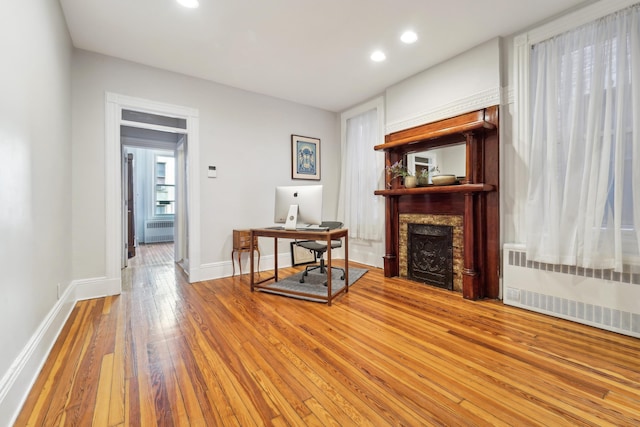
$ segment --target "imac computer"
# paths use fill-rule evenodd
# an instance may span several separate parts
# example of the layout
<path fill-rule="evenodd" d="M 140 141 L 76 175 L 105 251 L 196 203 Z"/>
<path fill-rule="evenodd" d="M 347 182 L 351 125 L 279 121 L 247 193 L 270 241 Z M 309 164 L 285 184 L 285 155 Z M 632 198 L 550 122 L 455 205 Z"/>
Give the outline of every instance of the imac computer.
<path fill-rule="evenodd" d="M 274 221 L 277 223 L 284 223 L 284 229 L 289 230 L 293 230 L 320 225 L 322 221 L 322 185 L 306 185 L 302 186 L 280 186 L 276 187 L 275 196 L 275 208 Z"/>

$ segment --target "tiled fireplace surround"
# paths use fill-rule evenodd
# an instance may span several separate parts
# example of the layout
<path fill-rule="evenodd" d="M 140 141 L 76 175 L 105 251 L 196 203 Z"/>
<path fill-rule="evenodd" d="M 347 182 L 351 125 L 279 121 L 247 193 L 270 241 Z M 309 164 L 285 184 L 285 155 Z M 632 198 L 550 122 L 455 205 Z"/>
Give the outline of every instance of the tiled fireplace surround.
<path fill-rule="evenodd" d="M 399 233 L 399 257 L 400 277 L 406 278 L 409 276 L 408 271 L 408 243 L 409 239 L 408 232 L 409 224 L 420 224 L 424 225 L 449 226 L 453 227 L 453 291 L 462 292 L 463 278 L 462 280 L 463 262 L 463 216 L 459 215 L 408 214 L 400 214 L 399 218 L 400 222 Z"/>

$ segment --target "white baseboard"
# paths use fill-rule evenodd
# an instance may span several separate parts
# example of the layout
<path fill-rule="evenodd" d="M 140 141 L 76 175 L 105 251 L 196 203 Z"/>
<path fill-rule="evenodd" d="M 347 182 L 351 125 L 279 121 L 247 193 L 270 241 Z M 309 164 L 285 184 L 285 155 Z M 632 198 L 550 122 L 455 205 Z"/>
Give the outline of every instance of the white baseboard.
<path fill-rule="evenodd" d="M 9 370 L 0 381 L 0 425 L 12 426 L 15 421 L 52 348 L 75 305 L 74 289 L 72 285 L 66 287 L 65 291 L 42 322 L 32 337 L 15 360 Z"/>
<path fill-rule="evenodd" d="M 190 283 L 201 281 L 210 280 L 232 276 L 233 272 L 233 268 L 232 261 L 223 261 L 214 263 L 202 264 L 197 271 L 197 280 L 193 280 L 190 276 Z M 274 255 L 267 255 L 261 256 L 259 266 L 259 271 L 274 270 Z M 278 253 L 278 268 L 286 268 L 292 265 L 290 252 Z M 243 275 L 249 273 L 250 269 L 250 265 L 248 253 L 241 256 L 242 270 Z M 344 259 L 343 251 L 340 249 L 334 251 L 332 259 Z M 240 269 L 236 260 L 234 260 L 235 264 L 235 274 L 240 275 Z M 258 260 L 256 254 L 255 262 L 256 269 L 258 269 Z"/>
<path fill-rule="evenodd" d="M 198 270 L 197 280 L 190 280 L 191 283 L 201 281 L 210 280 L 232 276 L 233 270 L 232 260 L 212 263 L 202 264 Z M 270 270 L 274 268 L 274 255 L 268 255 L 266 256 L 260 256 L 259 271 Z M 291 265 L 290 253 L 280 253 L 278 258 L 279 262 L 279 268 L 290 267 Z M 243 275 L 249 273 L 250 267 L 248 254 L 241 254 L 242 271 Z M 235 259 L 235 274 L 240 275 L 240 267 Z M 255 257 L 256 269 L 258 268 L 257 254 Z"/>
<path fill-rule="evenodd" d="M 121 290 L 122 282 L 120 277 L 115 278 L 99 277 L 97 278 L 93 278 L 73 281 L 70 287 L 74 289 L 75 301 L 77 301 L 103 297 L 120 294 Z"/>
<path fill-rule="evenodd" d="M 104 277 L 73 281 L 66 287 L 58 300 L 14 362 L 8 371 L 0 381 L 0 426 L 5 425 L 9 426 L 13 424 L 19 413 L 49 354 L 77 301 L 119 294 L 121 290 L 121 278 L 109 279 Z"/>

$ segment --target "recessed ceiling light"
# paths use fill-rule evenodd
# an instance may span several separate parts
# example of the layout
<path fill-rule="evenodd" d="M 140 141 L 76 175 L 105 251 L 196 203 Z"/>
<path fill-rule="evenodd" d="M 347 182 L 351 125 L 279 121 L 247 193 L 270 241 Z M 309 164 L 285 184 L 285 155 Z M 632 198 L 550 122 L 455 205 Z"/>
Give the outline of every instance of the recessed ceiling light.
<path fill-rule="evenodd" d="M 377 50 L 373 52 L 370 57 L 371 59 L 372 60 L 376 62 L 381 62 L 385 60 L 386 58 L 386 56 L 383 51 Z"/>
<path fill-rule="evenodd" d="M 197 0 L 177 0 L 178 3 L 183 6 L 189 8 L 198 8 L 199 6 L 199 1 Z"/>
<path fill-rule="evenodd" d="M 405 31 L 401 36 L 401 41 L 407 44 L 411 44 L 417 41 L 418 37 L 416 33 L 412 31 Z"/>

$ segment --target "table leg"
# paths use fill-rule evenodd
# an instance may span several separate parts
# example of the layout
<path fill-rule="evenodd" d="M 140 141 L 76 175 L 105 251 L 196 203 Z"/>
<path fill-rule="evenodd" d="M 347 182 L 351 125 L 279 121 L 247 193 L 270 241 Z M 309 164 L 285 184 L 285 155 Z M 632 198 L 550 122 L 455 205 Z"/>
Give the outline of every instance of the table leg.
<path fill-rule="evenodd" d="M 254 261 L 253 252 L 255 248 L 254 247 L 254 232 L 255 231 L 251 230 L 250 235 L 250 251 L 251 255 L 250 264 L 250 287 L 252 293 L 254 290 Z"/>
<path fill-rule="evenodd" d="M 278 248 L 277 241 L 278 241 L 277 237 L 274 237 L 274 279 L 276 283 L 278 280 Z"/>
<path fill-rule="evenodd" d="M 349 261 L 348 252 L 348 235 L 344 235 L 345 249 L 345 284 L 346 288 L 345 289 L 345 293 L 349 291 L 349 272 L 348 259 Z"/>
<path fill-rule="evenodd" d="M 231 254 L 232 266 L 232 278 L 235 274 L 235 264 L 234 257 L 235 249 L 233 249 Z"/>
<path fill-rule="evenodd" d="M 332 258 L 331 253 L 332 252 L 331 245 L 331 238 L 327 237 L 327 275 L 327 293 L 328 291 L 327 299 L 327 303 L 329 307 L 331 305 L 332 295 L 332 271 L 331 262 Z"/>

